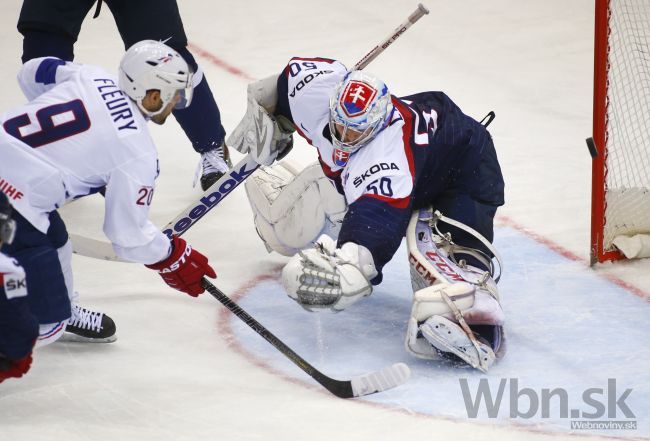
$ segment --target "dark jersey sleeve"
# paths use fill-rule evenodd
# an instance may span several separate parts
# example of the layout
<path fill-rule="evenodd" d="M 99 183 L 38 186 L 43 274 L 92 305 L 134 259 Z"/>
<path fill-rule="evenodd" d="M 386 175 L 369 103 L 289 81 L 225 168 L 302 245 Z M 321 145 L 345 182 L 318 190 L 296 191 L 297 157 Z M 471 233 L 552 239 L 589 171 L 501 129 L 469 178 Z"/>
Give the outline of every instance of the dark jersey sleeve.
<path fill-rule="evenodd" d="M 375 286 L 383 280 L 382 270 L 384 266 L 393 256 L 399 247 L 409 223 L 411 211 L 411 202 L 404 208 L 394 206 L 385 201 L 367 196 L 363 196 L 350 205 L 346 214 L 338 239 L 338 247 L 348 242 L 353 242 L 368 248 L 373 257 L 375 266 L 379 274 L 371 281 Z"/>
<path fill-rule="evenodd" d="M 283 116 L 293 123 L 294 121 L 292 116 L 288 99 L 288 80 L 286 72 L 288 70 L 285 68 L 282 73 L 278 77 L 277 82 L 278 100 L 275 111 L 275 115 L 279 115 Z"/>

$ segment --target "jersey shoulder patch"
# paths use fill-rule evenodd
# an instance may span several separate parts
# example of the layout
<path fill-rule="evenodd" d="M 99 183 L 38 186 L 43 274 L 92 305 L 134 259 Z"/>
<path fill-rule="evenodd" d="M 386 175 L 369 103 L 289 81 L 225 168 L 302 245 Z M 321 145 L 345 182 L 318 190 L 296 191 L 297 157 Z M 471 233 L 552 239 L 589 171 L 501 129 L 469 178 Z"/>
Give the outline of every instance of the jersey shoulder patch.
<path fill-rule="evenodd" d="M 6 298 L 10 299 L 27 296 L 26 276 L 23 269 L 15 260 L 11 259 L 4 255 L 0 255 L 0 286 L 4 291 Z"/>

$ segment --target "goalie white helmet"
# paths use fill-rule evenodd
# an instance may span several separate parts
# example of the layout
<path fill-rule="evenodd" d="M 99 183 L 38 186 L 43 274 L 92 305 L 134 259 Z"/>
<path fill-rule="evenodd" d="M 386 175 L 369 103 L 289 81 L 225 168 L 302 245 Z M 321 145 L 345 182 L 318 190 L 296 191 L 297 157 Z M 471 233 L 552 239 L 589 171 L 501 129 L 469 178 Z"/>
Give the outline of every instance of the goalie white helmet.
<path fill-rule="evenodd" d="M 340 83 L 336 87 L 334 93 L 330 99 L 330 131 L 335 149 L 333 161 L 338 165 L 343 166 L 351 154 L 369 142 L 382 130 L 388 125 L 393 109 L 390 94 L 386 85 L 380 80 L 361 71 L 355 70 L 347 73 Z"/>
<path fill-rule="evenodd" d="M 135 44 L 128 49 L 122 58 L 119 69 L 119 87 L 125 94 L 135 101 L 142 112 L 150 117 L 162 112 L 171 100 L 180 92 L 180 99 L 174 108 L 183 108 L 189 106 L 191 101 L 193 88 L 192 83 L 193 74 L 186 61 L 175 50 L 161 42 L 152 40 L 144 40 Z M 151 112 L 143 107 L 142 101 L 148 90 L 159 90 L 162 103 L 161 108 L 157 111 Z"/>

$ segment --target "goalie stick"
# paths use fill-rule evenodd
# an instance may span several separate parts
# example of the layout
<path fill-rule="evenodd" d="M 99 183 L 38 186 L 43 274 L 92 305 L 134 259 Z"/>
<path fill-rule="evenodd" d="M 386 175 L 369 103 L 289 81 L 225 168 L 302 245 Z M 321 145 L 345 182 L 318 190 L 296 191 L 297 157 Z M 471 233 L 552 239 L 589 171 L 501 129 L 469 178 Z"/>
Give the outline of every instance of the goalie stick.
<path fill-rule="evenodd" d="M 202 285 L 208 292 L 258 334 L 264 338 L 290 360 L 335 396 L 342 398 L 351 398 L 363 396 L 391 389 L 404 383 L 410 378 L 410 370 L 405 363 L 397 363 L 377 371 L 353 377 L 349 380 L 337 380 L 327 376 L 306 361 L 261 324 L 210 282 L 205 277 L 202 281 Z"/>
<path fill-rule="evenodd" d="M 389 46 L 393 43 L 412 25 L 425 15 L 429 13 L 429 10 L 420 3 L 415 11 L 386 38 L 383 40 L 354 65 L 354 70 L 362 70 Z"/>
<path fill-rule="evenodd" d="M 189 205 L 162 229 L 169 238 L 173 234 L 180 236 L 190 228 L 209 211 L 213 208 L 235 188 L 256 170 L 260 165 L 254 161 L 251 155 L 247 154 L 242 160 L 210 187 L 196 200 Z M 404 34 L 407 29 L 430 11 L 420 3 L 415 11 L 387 37 L 378 44 L 353 66 L 355 70 L 362 70 L 388 47 Z M 75 234 L 70 234 L 74 253 L 88 257 L 114 261 L 123 261 L 113 252 L 111 243 Z"/>

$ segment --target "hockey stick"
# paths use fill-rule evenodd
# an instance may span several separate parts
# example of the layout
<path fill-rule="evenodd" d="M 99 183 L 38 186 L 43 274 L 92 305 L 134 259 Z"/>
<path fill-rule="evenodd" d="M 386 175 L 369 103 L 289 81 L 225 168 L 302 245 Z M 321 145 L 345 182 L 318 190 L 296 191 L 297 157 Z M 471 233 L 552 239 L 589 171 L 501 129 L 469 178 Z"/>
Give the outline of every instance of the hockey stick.
<path fill-rule="evenodd" d="M 204 278 L 201 285 L 214 297 L 252 329 L 266 340 L 290 360 L 330 392 L 340 398 L 350 398 L 363 396 L 391 389 L 404 383 L 410 378 L 410 370 L 405 363 L 397 363 L 378 371 L 356 376 L 349 380 L 337 380 L 329 377 L 318 370 L 290 348 L 215 286 Z"/>
<path fill-rule="evenodd" d="M 247 154 L 242 160 L 210 187 L 196 200 L 188 206 L 163 228 L 163 232 L 169 237 L 173 234 L 182 235 L 209 211 L 213 208 L 235 188 L 256 170 L 260 166 L 253 160 L 251 155 Z M 387 37 L 383 40 L 354 65 L 355 70 L 363 69 L 396 40 L 413 24 L 430 11 L 419 3 L 417 9 Z M 110 243 L 74 234 L 69 234 L 72 241 L 74 253 L 88 257 L 114 261 L 122 261 L 113 252 Z"/>
<path fill-rule="evenodd" d="M 386 38 L 383 40 L 354 65 L 354 70 L 362 70 L 389 46 L 397 40 L 408 28 L 425 15 L 429 13 L 429 10 L 420 3 L 415 11 Z"/>
<path fill-rule="evenodd" d="M 165 225 L 162 232 L 170 238 L 174 234 L 179 236 L 183 234 L 209 211 L 213 208 L 260 166 L 253 159 L 249 153 L 223 176 L 202 193 L 200 197 L 186 207 L 172 220 Z M 68 234 L 73 244 L 73 253 L 102 260 L 117 261 L 123 261 L 114 253 L 111 243 L 75 234 Z"/>
<path fill-rule="evenodd" d="M 255 162 L 249 153 L 244 158 L 205 191 L 200 198 L 188 206 L 163 228 L 163 231 L 171 240 L 172 234 L 180 236 L 185 232 L 215 206 L 260 166 L 257 162 Z"/>

